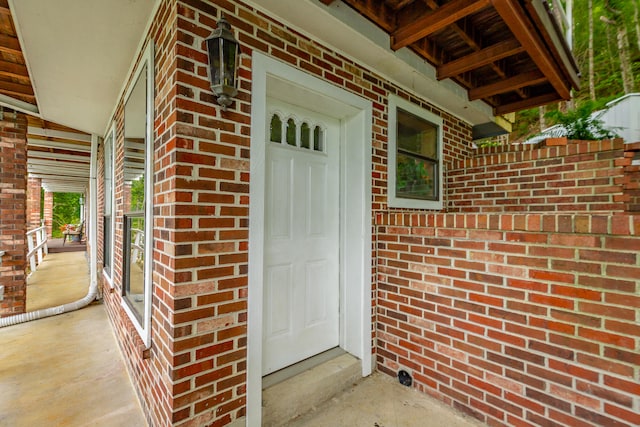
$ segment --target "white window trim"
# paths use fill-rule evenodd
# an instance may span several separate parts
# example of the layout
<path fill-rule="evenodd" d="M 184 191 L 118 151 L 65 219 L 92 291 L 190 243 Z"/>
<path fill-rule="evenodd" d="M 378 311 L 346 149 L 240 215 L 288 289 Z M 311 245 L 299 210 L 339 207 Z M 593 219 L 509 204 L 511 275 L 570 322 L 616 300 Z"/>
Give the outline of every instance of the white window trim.
<path fill-rule="evenodd" d="M 388 206 L 398 208 L 441 210 L 443 205 L 443 119 L 413 103 L 394 95 L 390 95 L 388 102 L 388 170 L 387 188 Z M 438 200 L 419 200 L 406 198 L 396 197 L 396 173 L 397 135 L 397 112 L 398 108 L 403 110 L 427 121 L 437 126 L 438 160 Z"/>
<path fill-rule="evenodd" d="M 110 260 L 111 272 L 109 272 L 103 267 L 103 276 L 109 285 L 111 289 L 114 289 L 113 275 L 114 263 L 115 237 L 115 225 L 116 219 L 115 212 L 116 214 L 115 205 L 115 156 L 116 132 L 115 123 L 113 123 L 107 135 L 104 139 L 106 148 L 106 141 L 111 140 L 111 163 L 110 167 L 111 177 L 111 192 L 108 196 L 105 192 L 104 197 L 111 197 L 111 225 L 110 254 L 111 258 Z M 106 160 L 106 149 L 105 151 L 105 162 Z"/>
<path fill-rule="evenodd" d="M 145 137 L 147 146 L 145 164 L 145 236 L 144 291 L 145 295 L 143 319 L 143 325 L 139 322 L 135 314 L 123 298 L 121 298 L 121 305 L 131 320 L 147 349 L 151 347 L 151 325 L 152 293 L 153 235 L 153 161 L 154 143 L 153 139 L 154 107 L 154 45 L 151 40 L 146 48 L 136 68 L 124 98 L 125 105 L 145 65 L 147 74 L 146 125 L 146 133 Z M 122 243 L 126 240 L 123 235 Z"/>

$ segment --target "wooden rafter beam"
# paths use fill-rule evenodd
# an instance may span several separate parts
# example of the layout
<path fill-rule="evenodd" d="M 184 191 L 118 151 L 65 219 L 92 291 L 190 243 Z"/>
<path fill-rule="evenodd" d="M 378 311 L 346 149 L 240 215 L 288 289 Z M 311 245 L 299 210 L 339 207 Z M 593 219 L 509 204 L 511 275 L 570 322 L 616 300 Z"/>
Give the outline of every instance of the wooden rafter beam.
<path fill-rule="evenodd" d="M 437 67 L 437 79 L 440 80 L 458 75 L 471 70 L 476 69 L 500 59 L 508 57 L 524 51 L 524 49 L 517 40 L 512 39 L 497 43 L 491 46 L 463 57 L 452 61 Z"/>
<path fill-rule="evenodd" d="M 427 39 L 423 39 L 411 45 L 411 48 L 428 61 L 433 64 L 437 66 L 441 63 L 440 53 L 437 48 Z"/>
<path fill-rule="evenodd" d="M 26 66 L 19 64 L 11 62 L 0 60 L 0 76 L 4 76 L 24 80 L 29 80 L 28 70 L 27 70 Z"/>
<path fill-rule="evenodd" d="M 0 90 L 0 95 L 19 101 L 35 106 L 36 104 L 36 99 L 34 95 L 29 95 L 22 93 L 15 92 L 8 90 Z"/>
<path fill-rule="evenodd" d="M 33 89 L 30 85 L 26 84 L 22 84 L 4 81 L 0 81 L 0 92 L 5 93 L 10 92 L 15 94 L 31 96 L 33 95 Z"/>
<path fill-rule="evenodd" d="M 399 10 L 406 6 L 407 5 L 413 2 L 413 0 L 396 0 L 395 4 L 391 5 L 394 10 Z"/>
<path fill-rule="evenodd" d="M 468 30 L 468 20 L 466 16 L 449 27 L 469 46 L 475 51 L 480 51 L 482 48 L 481 44 L 477 41 L 475 36 Z M 507 73 L 499 63 L 491 62 L 489 65 L 500 78 L 504 79 L 508 77 Z M 425 0 L 426 5 L 433 10 L 437 9 L 439 6 L 436 0 Z M 521 98 L 526 98 L 527 94 L 523 91 L 517 88 L 516 91 Z"/>
<path fill-rule="evenodd" d="M 22 51 L 17 37 L 13 37 L 5 34 L 0 34 L 0 51 L 12 54 L 14 55 L 18 55 L 22 56 Z"/>
<path fill-rule="evenodd" d="M 392 32 L 395 27 L 395 11 L 383 1 L 359 0 L 350 0 L 346 2 L 354 9 L 389 33 Z"/>
<path fill-rule="evenodd" d="M 511 0 L 492 0 L 492 4 L 500 16 L 540 70 L 547 78 L 558 94 L 561 99 L 570 99 L 570 89 L 563 79 L 562 72 L 558 70 L 552 57 L 550 52 L 548 52 L 543 42 L 537 34 L 535 30 L 531 25 L 519 3 Z"/>
<path fill-rule="evenodd" d="M 499 94 L 511 91 L 514 91 L 523 87 L 538 84 L 547 81 L 545 77 L 540 71 L 536 70 L 526 73 L 520 74 L 510 78 L 491 84 L 471 89 L 469 92 L 469 100 L 473 100 L 480 99 Z"/>
<path fill-rule="evenodd" d="M 536 107 L 541 105 L 545 105 L 556 101 L 560 101 L 562 99 L 555 93 L 550 93 L 542 95 L 507 104 L 500 105 L 493 110 L 496 115 L 500 115 L 531 108 Z"/>
<path fill-rule="evenodd" d="M 321 0 L 322 3 L 328 6 L 328 5 L 332 4 L 335 0 Z"/>
<path fill-rule="evenodd" d="M 441 56 L 443 53 L 439 51 L 437 47 L 432 45 L 427 39 L 423 39 L 410 46 L 414 51 L 423 57 L 436 66 L 441 63 Z M 457 81 L 463 86 L 467 89 L 473 87 L 473 85 L 468 76 L 462 75 L 456 76 Z"/>
<path fill-rule="evenodd" d="M 491 0 L 454 0 L 429 13 L 417 18 L 410 23 L 399 28 L 392 33 L 392 38 L 391 49 L 396 50 L 405 47 L 429 35 L 454 23 L 462 18 L 489 6 Z"/>

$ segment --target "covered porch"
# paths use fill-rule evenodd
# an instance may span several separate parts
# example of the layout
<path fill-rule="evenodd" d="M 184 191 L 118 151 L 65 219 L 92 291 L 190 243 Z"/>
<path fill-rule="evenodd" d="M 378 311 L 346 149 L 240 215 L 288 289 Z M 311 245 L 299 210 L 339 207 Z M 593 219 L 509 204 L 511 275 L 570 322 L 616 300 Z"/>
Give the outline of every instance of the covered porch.
<path fill-rule="evenodd" d="M 0 426 L 27 427 L 45 425 L 107 427 L 145 427 L 147 424 L 126 368 L 126 361 L 119 350 L 103 304 L 97 301 L 84 309 L 48 318 L 0 329 L 0 342 L 3 348 L 3 356 L 0 360 Z M 399 384 L 380 373 L 364 381 L 351 385 L 322 406 L 303 414 L 287 425 L 291 427 L 347 426 L 354 427 L 389 426 L 424 427 L 425 419 L 429 419 L 429 427 L 474 427 L 483 425 L 471 418 L 467 418 L 432 398 Z M 63 305 L 81 298 L 86 294 L 89 282 L 89 273 L 86 251 L 50 253 L 29 279 L 27 310 L 32 311 Z M 303 385 L 297 388 L 299 393 L 308 392 Z"/>
<path fill-rule="evenodd" d="M 0 329 L 0 341 L 3 349 L 0 364 L 0 425 L 23 427 L 46 425 L 125 427 L 141 427 L 147 425 L 125 367 L 125 362 L 120 352 L 103 306 L 97 302 L 81 310 Z M 85 296 L 89 287 L 89 267 L 85 252 L 50 253 L 29 279 L 28 288 L 27 310 L 31 312 L 70 303 Z"/>
<path fill-rule="evenodd" d="M 360 257 L 335 260 L 341 268 L 331 284 L 357 283 L 353 326 L 336 334 L 341 352 L 347 333 L 358 348 L 359 378 L 376 371 L 364 384 L 364 398 L 350 387 L 311 419 L 297 418 L 294 425 L 389 425 L 422 425 L 437 418 L 428 395 L 475 420 L 492 425 L 638 425 L 638 253 L 637 178 L 622 140 L 474 150 L 472 140 L 506 131 L 510 111 L 568 98 L 577 81 L 577 71 L 548 3 L 541 0 L 343 1 L 319 0 L 71 0 L 69 9 L 36 0 L 0 1 L 6 43 L 19 67 L 0 74 L 1 136 L 0 164 L 4 171 L 0 217 L 8 228 L 2 278 L 19 298 L 26 278 L 24 235 L 29 226 L 25 173 L 32 173 L 35 188 L 77 190 L 85 195 L 88 260 L 88 308 L 0 331 L 24 350 L 13 350 L 27 380 L 46 360 L 34 367 L 19 356 L 34 343 L 14 339 L 13 330 L 53 324 L 77 340 L 107 350 L 113 360 L 120 349 L 134 389 L 120 407 L 133 409 L 137 398 L 150 426 L 257 426 L 264 422 L 263 317 L 264 262 L 265 206 L 279 204 L 264 194 L 266 146 L 284 140 L 265 135 L 270 122 L 294 126 L 305 102 L 327 114 L 335 135 L 336 198 L 330 253 L 350 253 L 348 243 L 358 241 Z M 438 204 L 392 205 L 397 151 L 389 136 L 397 133 L 399 111 L 409 122 L 414 111 L 435 129 L 429 143 L 443 155 L 426 163 L 438 169 Z M 244 50 L 239 62 L 238 93 L 229 109 L 221 109 L 209 87 L 205 40 L 224 15 Z M 79 384 L 94 373 L 92 352 L 71 340 L 55 348 L 73 369 L 65 377 L 48 379 L 44 390 L 53 394 L 56 382 Z M 119 411 L 91 412 L 96 402 L 87 398 L 68 411 L 78 418 L 63 421 L 81 426 L 113 413 L 112 425 L 118 424 Z M 391 381 L 403 372 L 412 379 L 413 390 L 399 389 Z M 281 119 L 269 109 L 281 102 L 298 103 Z M 441 424 L 453 427 L 469 421 L 447 412 Z M 109 400 L 114 392 L 93 390 L 88 396 Z M 283 149 L 310 149 L 294 138 Z M 347 315 L 333 311 L 334 325 L 344 325 Z M 107 382 L 122 372 L 116 367 L 99 378 Z M 84 317 L 94 313 L 98 321 L 83 329 Z M 138 184 L 136 209 L 131 209 L 134 179 Z M 93 344 L 94 336 L 112 336 L 117 339 Z M 312 127 L 302 119 L 297 136 Z M 357 199 L 359 204 L 352 212 L 341 209 Z M 88 406 L 88 422 L 77 408 Z M 356 198 L 344 189 L 361 189 Z M 7 376 L 20 367 L 10 364 Z M 92 301 L 102 295 L 102 307 Z"/>

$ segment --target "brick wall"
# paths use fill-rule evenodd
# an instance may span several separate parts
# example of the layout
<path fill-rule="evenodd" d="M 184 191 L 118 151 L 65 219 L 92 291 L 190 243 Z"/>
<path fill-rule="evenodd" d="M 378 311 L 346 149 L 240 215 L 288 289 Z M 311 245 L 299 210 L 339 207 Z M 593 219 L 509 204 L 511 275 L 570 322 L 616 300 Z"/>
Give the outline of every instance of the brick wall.
<path fill-rule="evenodd" d="M 4 300 L 0 301 L 0 316 L 5 316 L 24 313 L 26 301 L 26 242 L 27 220 L 26 214 L 27 190 L 27 159 L 26 155 L 27 141 L 27 124 L 26 117 L 22 114 L 5 109 L 0 112 L 0 251 L 5 251 L 0 268 L 0 285 L 4 286 Z"/>
<path fill-rule="evenodd" d="M 634 142 L 636 143 L 625 144 L 625 157 L 632 160 L 632 163 L 625 166 L 624 170 L 626 179 L 624 184 L 625 206 L 626 211 L 632 213 L 640 213 L 640 142 Z"/>
<path fill-rule="evenodd" d="M 378 367 L 393 376 L 403 367 L 413 373 L 417 388 L 490 425 L 555 426 L 631 426 L 640 423 L 640 389 L 637 385 L 639 368 L 640 330 L 636 325 L 640 314 L 640 236 L 640 217 L 625 214 L 639 183 L 628 147 L 619 141 L 577 142 L 551 147 L 511 146 L 480 149 L 477 155 L 462 162 L 448 173 L 449 205 L 450 214 L 379 212 L 376 217 L 377 255 Z"/>
<path fill-rule="evenodd" d="M 164 168 L 156 176 L 156 212 L 158 289 L 161 311 L 172 324 L 169 352 L 174 362 L 171 372 L 173 383 L 173 420 L 176 425 L 224 425 L 245 414 L 246 386 L 246 331 L 247 309 L 249 159 L 251 95 L 251 52 L 258 50 L 373 101 L 374 108 L 373 163 L 374 206 L 379 209 L 386 207 L 386 188 L 387 98 L 389 93 L 395 93 L 421 105 L 444 119 L 445 156 L 447 163 L 462 159 L 469 152 L 470 126 L 395 87 L 376 74 L 240 2 L 232 1 L 210 2 L 186 0 L 178 2 L 177 34 L 176 111 L 166 110 L 168 114 L 174 114 L 176 139 L 166 138 L 157 153 L 156 166 Z M 240 74 L 240 90 L 235 102 L 225 113 L 219 110 L 210 91 L 207 77 L 204 39 L 210 35 L 221 12 L 229 20 L 241 44 L 243 52 Z"/>
<path fill-rule="evenodd" d="M 96 197 L 97 207 L 97 223 L 96 236 L 98 244 L 97 243 L 96 251 L 98 263 L 98 267 L 97 271 L 101 274 L 104 263 L 104 249 L 103 245 L 104 239 L 104 224 L 105 202 L 105 197 L 112 197 L 105 195 L 104 176 L 105 176 L 104 161 L 104 143 L 102 140 L 96 152 L 96 172 L 98 177 L 101 177 L 97 181 L 97 193 Z"/>
<path fill-rule="evenodd" d="M 154 175 L 154 250 L 152 348 L 143 353 L 139 338 L 121 308 L 123 183 L 121 162 L 116 162 L 116 231 L 113 275 L 114 291 L 104 286 L 105 300 L 151 425 L 224 425 L 244 415 L 246 387 L 246 330 L 247 310 L 249 157 L 251 94 L 251 50 L 257 49 L 372 100 L 374 104 L 374 204 L 380 208 L 386 205 L 386 99 L 390 92 L 409 98 L 445 119 L 446 160 L 450 162 L 464 157 L 471 130 L 470 126 L 391 85 L 375 74 L 239 2 L 174 1 L 166 0 L 161 6 L 150 33 L 156 44 L 156 75 Z M 220 110 L 209 88 L 204 41 L 212 32 L 221 13 L 229 20 L 242 44 L 243 53 L 240 74 L 240 91 L 234 104 L 225 112 Z M 115 157 L 122 159 L 122 99 L 116 111 L 117 136 Z"/>
<path fill-rule="evenodd" d="M 625 210 L 624 200 L 625 166 L 629 166 L 632 160 L 624 156 L 625 145 L 621 139 L 609 141 L 571 141 L 565 146 L 511 145 L 478 149 L 473 156 L 457 164 L 447 174 L 448 212 L 513 212 L 531 212 L 606 213 L 621 212 Z"/>
<path fill-rule="evenodd" d="M 490 425 L 547 426 L 631 426 L 640 424 L 640 389 L 638 383 L 640 332 L 637 321 L 640 310 L 638 291 L 640 272 L 640 217 L 624 215 L 609 216 L 591 215 L 438 214 L 410 215 L 378 214 L 376 218 L 378 241 L 378 361 L 380 369 L 394 376 L 401 366 L 413 372 L 417 388 Z"/>
<path fill-rule="evenodd" d="M 30 230 L 40 227 L 41 223 L 40 221 L 41 205 L 41 179 L 29 177 L 27 185 L 27 228 Z"/>
<path fill-rule="evenodd" d="M 113 291 L 104 286 L 105 301 L 150 424 L 184 426 L 225 425 L 245 414 L 249 163 L 252 50 L 260 51 L 373 101 L 372 204 L 375 215 L 373 280 L 376 330 L 372 331 L 381 369 L 392 374 L 404 363 L 417 374 L 418 386 L 449 403 L 495 425 L 518 419 L 521 425 L 554 425 L 542 419 L 587 419 L 624 421 L 638 404 L 628 375 L 635 362 L 629 348 L 637 335 L 628 316 L 630 312 L 619 299 L 630 294 L 636 267 L 628 251 L 616 245 L 636 242 L 637 222 L 626 215 L 628 230 L 620 218 L 580 216 L 441 214 L 388 210 L 386 202 L 387 99 L 390 92 L 411 100 L 444 118 L 445 164 L 455 172 L 472 153 L 468 145 L 472 127 L 399 89 L 371 71 L 238 1 L 164 0 L 148 36 L 156 42 L 154 150 L 154 249 L 152 347 L 147 352 L 121 305 L 122 262 L 123 162 L 116 161 L 116 210 Z M 210 35 L 221 13 L 226 15 L 243 47 L 239 95 L 226 113 L 218 108 L 208 86 L 204 39 Z M 123 159 L 123 103 L 121 99 L 116 110 L 116 159 Z M 610 212 L 618 209 L 614 204 L 623 172 L 613 168 L 607 195 Z M 570 391 L 564 382 L 549 381 L 561 362 L 575 371 Z M 556 340 L 558 336 L 580 344 L 593 338 L 599 348 L 587 350 Z M 606 304 L 614 304 L 613 314 L 575 312 L 584 308 L 594 311 Z M 573 351 L 571 358 L 552 353 L 553 346 Z M 600 266 L 601 271 L 574 272 L 571 268 Z M 522 157 L 521 176 L 525 167 L 543 167 Z M 602 399 L 597 409 L 583 388 Z M 593 149 L 594 162 L 612 160 Z M 586 171 L 599 180 L 600 168 L 593 165 Z M 608 342 L 605 334 L 624 336 L 620 342 Z M 623 354 L 626 361 L 613 361 L 612 352 Z M 624 252 L 623 263 L 608 257 Z M 570 295 L 572 288 L 594 291 Z M 620 370 L 604 373 L 611 362 Z M 538 355 L 534 362 L 525 358 L 528 353 Z M 560 300 L 573 301 L 573 311 L 568 307 Z M 579 170 L 579 158 L 568 163 Z M 611 239 L 613 247 L 603 246 Z"/>
<path fill-rule="evenodd" d="M 116 130 L 116 137 L 114 142 L 115 178 L 114 256 L 112 270 L 113 290 L 101 274 L 103 269 L 99 270 L 105 306 L 113 326 L 130 374 L 149 425 L 154 426 L 173 426 L 172 406 L 174 387 L 171 375 L 171 368 L 174 364 L 172 337 L 174 333 L 166 308 L 168 282 L 164 278 L 165 271 L 161 259 L 165 247 L 161 241 L 161 233 L 154 223 L 154 237 L 153 260 L 154 264 L 152 310 L 152 348 L 146 349 L 131 320 L 122 308 L 123 223 L 124 205 L 124 101 L 122 97 L 115 108 L 114 119 Z M 154 137 L 155 180 L 154 216 L 165 214 L 166 202 L 162 195 L 161 184 L 165 166 L 158 163 L 158 152 L 171 143 L 169 135 L 173 132 L 175 118 L 172 85 L 175 68 L 175 38 L 176 0 L 163 0 L 159 7 L 147 37 L 147 42 L 153 40 L 155 47 L 155 67 L 156 95 L 154 105 L 155 128 Z M 99 267 L 103 262 L 103 240 L 104 188 L 103 181 L 104 171 L 102 160 L 104 156 L 103 147 L 99 148 L 99 181 L 98 190 L 99 216 L 98 233 L 100 237 L 97 246 Z"/>

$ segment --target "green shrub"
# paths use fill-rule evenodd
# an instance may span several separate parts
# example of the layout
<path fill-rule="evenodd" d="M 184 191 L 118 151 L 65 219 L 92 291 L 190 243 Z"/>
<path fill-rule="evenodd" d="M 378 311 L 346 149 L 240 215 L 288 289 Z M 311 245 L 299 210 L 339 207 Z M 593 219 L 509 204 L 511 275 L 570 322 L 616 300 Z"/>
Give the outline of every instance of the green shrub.
<path fill-rule="evenodd" d="M 556 136 L 565 136 L 570 140 L 593 140 L 608 139 L 617 137 L 616 133 L 604 127 L 603 122 L 594 117 L 592 113 L 596 110 L 597 104 L 591 101 L 588 101 L 583 103 L 575 109 L 564 112 L 557 110 L 546 113 L 545 117 L 562 126 L 562 130 Z"/>

